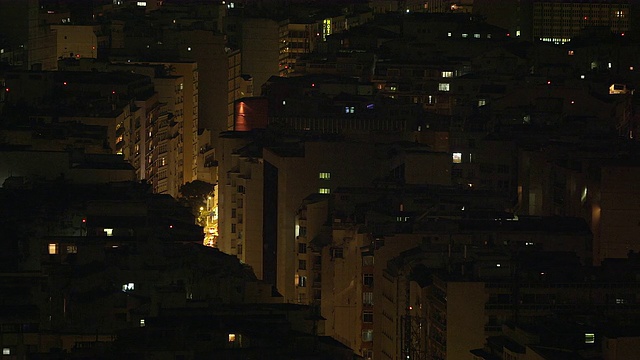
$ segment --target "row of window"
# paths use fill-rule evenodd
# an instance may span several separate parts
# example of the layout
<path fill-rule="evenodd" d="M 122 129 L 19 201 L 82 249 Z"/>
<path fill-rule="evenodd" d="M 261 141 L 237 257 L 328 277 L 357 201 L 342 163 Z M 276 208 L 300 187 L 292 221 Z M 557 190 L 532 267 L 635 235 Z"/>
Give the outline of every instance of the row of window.
<path fill-rule="evenodd" d="M 50 243 L 48 246 L 48 252 L 50 255 L 54 255 L 59 254 L 60 249 L 59 248 L 59 244 L 55 243 Z M 67 245 L 66 248 L 66 253 L 69 254 L 73 254 L 77 253 L 77 246 L 75 245 Z"/>

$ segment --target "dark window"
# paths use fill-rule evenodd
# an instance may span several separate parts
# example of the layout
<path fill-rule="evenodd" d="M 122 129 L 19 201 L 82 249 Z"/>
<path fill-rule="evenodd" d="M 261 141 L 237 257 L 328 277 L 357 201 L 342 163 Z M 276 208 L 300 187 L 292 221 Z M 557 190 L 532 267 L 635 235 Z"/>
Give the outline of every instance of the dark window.
<path fill-rule="evenodd" d="M 371 311 L 364 311 L 363 314 L 363 322 L 366 323 L 372 323 L 373 321 L 373 312 Z"/>
<path fill-rule="evenodd" d="M 373 274 L 364 274 L 363 277 L 363 282 L 364 286 L 371 287 L 373 286 L 373 283 L 374 279 Z"/>

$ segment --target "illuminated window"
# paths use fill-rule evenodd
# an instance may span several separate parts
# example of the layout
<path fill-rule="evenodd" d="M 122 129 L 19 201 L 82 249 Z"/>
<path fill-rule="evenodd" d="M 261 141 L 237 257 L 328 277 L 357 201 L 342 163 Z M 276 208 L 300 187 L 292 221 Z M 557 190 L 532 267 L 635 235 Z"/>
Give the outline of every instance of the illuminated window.
<path fill-rule="evenodd" d="M 235 342 L 236 340 L 236 334 L 230 333 L 228 335 L 228 342 Z"/>
<path fill-rule="evenodd" d="M 145 319 L 140 319 L 140 323 L 139 321 L 140 327 L 145 327 Z"/>
<path fill-rule="evenodd" d="M 452 154 L 452 162 L 457 164 L 462 163 L 462 153 L 457 152 Z"/>
<path fill-rule="evenodd" d="M 133 283 L 128 283 L 123 285 L 122 286 L 122 292 L 131 291 L 135 289 L 135 284 Z"/>
<path fill-rule="evenodd" d="M 297 286 L 300 287 L 306 287 L 307 283 L 307 277 L 305 276 L 299 276 Z"/>
<path fill-rule="evenodd" d="M 502 264 L 498 263 L 497 262 L 496 267 L 501 267 L 501 265 Z"/>
<path fill-rule="evenodd" d="M 585 333 L 585 344 L 594 344 L 595 342 L 595 334 L 593 333 Z"/>
<path fill-rule="evenodd" d="M 3 348 L 2 354 L 5 355 L 11 355 L 11 351 L 10 348 Z"/>
<path fill-rule="evenodd" d="M 147 6 L 147 2 L 145 1 L 138 1 L 137 4 L 137 6 L 141 7 L 145 7 Z"/>
<path fill-rule="evenodd" d="M 480 38 L 480 34 L 476 33 L 475 35 L 474 33 L 474 38 L 480 39 L 478 38 Z"/>
<path fill-rule="evenodd" d="M 331 176 L 332 175 L 328 172 L 320 172 L 319 175 L 319 179 L 322 179 L 329 180 Z"/>
<path fill-rule="evenodd" d="M 444 71 L 441 73 L 443 78 L 449 78 L 453 77 L 453 72 L 451 71 Z"/>
<path fill-rule="evenodd" d="M 353 114 L 355 111 L 355 107 L 351 106 L 346 106 L 345 109 L 345 113 L 350 114 L 348 113 Z"/>
<path fill-rule="evenodd" d="M 113 229 L 111 228 L 106 228 L 103 230 L 106 236 L 113 236 Z"/>
<path fill-rule="evenodd" d="M 328 188 L 321 188 L 317 191 L 321 194 L 330 194 L 330 189 Z"/>
<path fill-rule="evenodd" d="M 479 99 L 478 102 L 478 107 L 485 106 L 486 104 L 486 99 Z"/>
<path fill-rule="evenodd" d="M 49 254 L 54 255 L 54 254 L 58 254 L 58 244 L 54 243 L 50 243 L 48 246 L 48 250 Z"/>
<path fill-rule="evenodd" d="M 462 38 L 467 38 L 468 36 L 468 34 L 464 33 L 462 34 Z"/>
<path fill-rule="evenodd" d="M 439 83 L 438 88 L 439 91 L 450 91 L 450 84 L 448 83 Z"/>
<path fill-rule="evenodd" d="M 451 37 L 452 35 L 451 31 L 450 33 L 449 31 L 447 34 L 448 37 Z"/>
<path fill-rule="evenodd" d="M 363 330 L 362 333 L 362 341 L 367 342 L 371 342 L 373 339 L 373 330 Z"/>
<path fill-rule="evenodd" d="M 569 56 L 573 56 L 574 55 L 574 51 L 572 50 L 568 50 L 568 54 Z"/>
<path fill-rule="evenodd" d="M 73 254 L 77 253 L 77 246 L 75 245 L 67 245 L 66 247 L 66 251 L 69 255 L 70 254 L 74 253 Z"/>
<path fill-rule="evenodd" d="M 373 305 L 373 292 L 363 292 L 363 305 Z"/>
<path fill-rule="evenodd" d="M 516 37 L 520 37 L 521 35 L 521 31 L 520 30 L 516 30 Z"/>

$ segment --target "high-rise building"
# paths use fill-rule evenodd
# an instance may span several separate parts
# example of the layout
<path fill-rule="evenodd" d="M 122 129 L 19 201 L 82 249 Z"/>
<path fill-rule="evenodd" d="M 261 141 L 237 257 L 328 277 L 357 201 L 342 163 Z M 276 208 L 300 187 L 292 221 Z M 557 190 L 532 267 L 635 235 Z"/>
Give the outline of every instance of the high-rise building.
<path fill-rule="evenodd" d="M 611 0 L 589 1 L 564 0 L 562 1 L 533 1 L 532 23 L 533 27 L 533 39 L 559 44 L 568 42 L 583 29 L 593 27 L 605 28 L 614 33 L 622 35 L 629 30 L 630 8 L 630 0 Z"/>

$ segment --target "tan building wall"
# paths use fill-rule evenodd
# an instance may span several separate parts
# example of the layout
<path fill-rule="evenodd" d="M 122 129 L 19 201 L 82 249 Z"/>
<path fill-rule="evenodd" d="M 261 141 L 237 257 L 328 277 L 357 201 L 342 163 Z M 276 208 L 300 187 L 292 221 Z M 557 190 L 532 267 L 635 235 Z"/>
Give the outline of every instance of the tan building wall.
<path fill-rule="evenodd" d="M 602 346 L 603 358 L 605 360 L 617 360 L 632 359 L 638 357 L 638 350 L 640 347 L 640 337 L 636 336 L 604 337 Z"/>
<path fill-rule="evenodd" d="M 305 142 L 304 157 L 292 156 L 288 154 L 279 154 L 266 148 L 263 153 L 265 162 L 269 162 L 278 169 L 277 232 L 277 285 L 278 289 L 288 301 L 295 301 L 295 288 L 294 273 L 290 270 L 296 268 L 295 259 L 295 242 L 291 241 L 295 236 L 295 214 L 304 198 L 313 193 L 328 193 L 340 186 L 369 186 L 374 179 L 384 176 L 388 173 L 388 164 L 383 160 L 376 158 L 375 145 L 367 143 L 347 142 Z M 328 178 L 323 178 L 322 174 L 328 174 Z"/>
<path fill-rule="evenodd" d="M 182 154 L 178 160 L 183 168 L 184 173 L 183 178 L 179 181 L 180 185 L 197 180 L 198 156 L 199 149 L 198 142 L 199 113 L 198 109 L 199 97 L 199 77 L 198 64 L 194 62 L 169 62 L 165 63 L 149 63 L 152 64 L 161 64 L 168 68 L 170 75 L 179 76 L 183 78 L 183 82 L 182 95 L 183 99 L 182 106 L 182 120 L 179 132 L 179 136 L 182 141 L 178 141 L 176 145 L 178 154 Z"/>
<path fill-rule="evenodd" d="M 56 56 L 58 59 L 65 58 L 97 58 L 97 49 L 98 43 L 97 38 L 94 32 L 94 26 L 90 25 L 51 25 L 51 29 L 56 32 Z"/>
<path fill-rule="evenodd" d="M 372 289 L 372 286 L 367 285 L 369 280 L 364 279 L 361 247 L 367 243 L 368 236 L 357 233 L 357 227 L 345 227 L 340 229 L 334 228 L 332 236 L 333 241 L 330 247 L 323 249 L 322 272 L 323 281 L 328 281 L 332 286 L 323 288 L 321 314 L 326 320 L 326 327 L 327 335 L 331 336 L 361 355 L 363 348 L 369 348 L 371 342 L 365 334 L 370 325 L 363 323 L 363 291 Z"/>
<path fill-rule="evenodd" d="M 480 282 L 473 283 L 469 282 L 448 282 L 446 289 L 446 308 L 447 312 L 446 323 L 446 330 L 447 334 L 446 341 L 446 358 L 451 360 L 469 358 L 470 350 L 483 347 L 486 339 L 484 329 L 485 322 L 484 307 L 487 297 L 484 292 L 484 283 Z"/>
<path fill-rule="evenodd" d="M 600 200 L 594 218 L 594 228 L 598 232 L 594 232 L 594 262 L 598 263 L 604 258 L 626 258 L 629 251 L 640 251 L 640 245 L 637 240 L 637 231 L 638 225 L 637 221 L 640 217 L 640 204 L 636 201 L 640 196 L 640 188 L 638 184 L 640 177 L 640 167 L 616 166 L 604 166 L 601 172 L 601 179 Z"/>

